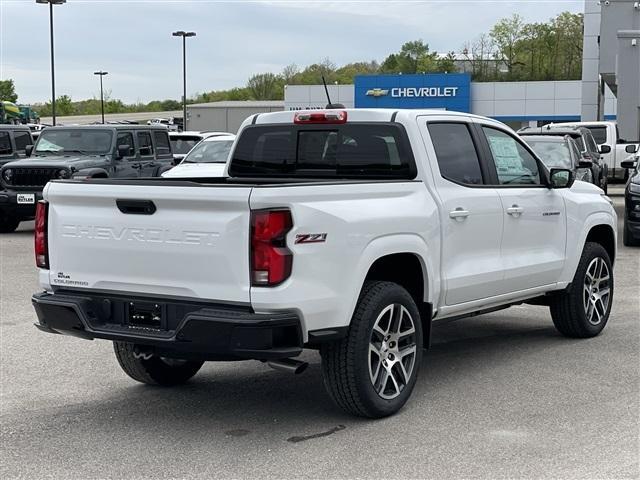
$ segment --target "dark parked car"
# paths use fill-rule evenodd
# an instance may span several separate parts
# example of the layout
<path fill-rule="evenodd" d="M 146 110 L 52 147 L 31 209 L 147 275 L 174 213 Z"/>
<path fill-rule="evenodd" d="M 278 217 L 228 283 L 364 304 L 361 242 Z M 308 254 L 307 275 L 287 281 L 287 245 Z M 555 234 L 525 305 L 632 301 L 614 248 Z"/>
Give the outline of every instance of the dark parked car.
<path fill-rule="evenodd" d="M 537 136 L 525 136 L 525 140 L 549 169 L 554 168 L 563 168 L 575 171 L 577 180 L 579 180 L 598 185 L 597 181 L 593 178 L 591 161 L 587 160 L 583 158 L 576 143 L 571 137 L 567 136 L 562 137 L 558 136 L 541 135 Z"/>
<path fill-rule="evenodd" d="M 625 191 L 625 206 L 623 236 L 623 242 L 625 246 L 640 246 L 640 156 L 636 154 L 634 159 L 626 160 L 621 163 L 621 167 L 628 169 L 629 173 Z M 633 153 L 637 149 L 633 144 L 626 147 L 627 153 Z"/>
<path fill-rule="evenodd" d="M 0 125 L 0 167 L 9 162 L 26 157 L 26 150 L 29 145 L 33 145 L 34 143 L 31 131 L 29 127 L 24 125 Z"/>
<path fill-rule="evenodd" d="M 20 222 L 34 218 L 37 201 L 42 198 L 42 189 L 51 179 L 129 177 L 155 177 L 171 167 L 173 160 L 167 129 L 163 127 L 127 125 L 92 126 L 50 127 L 42 131 L 35 146 L 26 147 L 27 158 L 5 164 L 0 170 L 0 179 L 3 189 L 0 193 L 0 233 L 15 231 Z"/>
<path fill-rule="evenodd" d="M 555 126 L 551 124 L 541 127 L 526 127 L 518 131 L 519 136 L 541 135 L 554 136 L 558 136 L 562 137 L 567 136 L 571 137 L 576 143 L 584 160 L 592 161 L 592 165 L 591 169 L 595 184 L 607 192 L 608 185 L 607 178 L 607 166 L 602 162 L 601 155 L 610 151 L 610 147 L 606 146 L 598 147 L 590 130 L 584 127 Z M 605 147 L 609 149 L 605 151 L 601 150 Z"/>

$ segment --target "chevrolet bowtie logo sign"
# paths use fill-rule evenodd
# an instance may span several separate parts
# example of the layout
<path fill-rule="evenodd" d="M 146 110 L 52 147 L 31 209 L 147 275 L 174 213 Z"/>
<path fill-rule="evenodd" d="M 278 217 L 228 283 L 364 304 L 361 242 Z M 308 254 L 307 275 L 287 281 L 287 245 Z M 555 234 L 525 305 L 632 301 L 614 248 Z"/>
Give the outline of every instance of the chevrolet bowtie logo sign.
<path fill-rule="evenodd" d="M 366 95 L 368 96 L 379 97 L 388 95 L 389 91 L 390 90 L 385 89 L 375 88 L 373 89 L 367 90 Z"/>

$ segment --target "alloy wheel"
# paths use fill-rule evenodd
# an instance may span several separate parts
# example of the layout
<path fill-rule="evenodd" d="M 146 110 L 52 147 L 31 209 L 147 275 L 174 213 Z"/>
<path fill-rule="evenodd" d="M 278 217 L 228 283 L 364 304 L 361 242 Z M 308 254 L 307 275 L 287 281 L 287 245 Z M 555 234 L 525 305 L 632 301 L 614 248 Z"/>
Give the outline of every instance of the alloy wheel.
<path fill-rule="evenodd" d="M 596 257 L 590 263 L 586 271 L 584 282 L 583 295 L 583 300 L 586 318 L 593 325 L 599 325 L 605 317 L 608 309 L 610 298 L 610 274 L 609 269 L 604 259 L 600 257 Z"/>
<path fill-rule="evenodd" d="M 370 338 L 368 358 L 370 379 L 377 394 L 384 399 L 392 399 L 398 396 L 409 383 L 414 369 L 416 357 L 416 343 L 415 338 L 416 332 L 414 320 L 408 310 L 400 304 L 391 304 L 384 308 L 375 321 Z"/>

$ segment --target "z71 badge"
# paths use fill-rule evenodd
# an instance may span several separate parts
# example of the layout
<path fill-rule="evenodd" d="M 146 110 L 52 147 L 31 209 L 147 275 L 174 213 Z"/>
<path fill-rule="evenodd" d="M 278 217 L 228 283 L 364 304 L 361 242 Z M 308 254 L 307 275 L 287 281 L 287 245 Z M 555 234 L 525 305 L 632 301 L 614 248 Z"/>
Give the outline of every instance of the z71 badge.
<path fill-rule="evenodd" d="M 326 243 L 327 233 L 319 233 L 315 234 L 296 234 L 295 244 L 319 243 Z"/>

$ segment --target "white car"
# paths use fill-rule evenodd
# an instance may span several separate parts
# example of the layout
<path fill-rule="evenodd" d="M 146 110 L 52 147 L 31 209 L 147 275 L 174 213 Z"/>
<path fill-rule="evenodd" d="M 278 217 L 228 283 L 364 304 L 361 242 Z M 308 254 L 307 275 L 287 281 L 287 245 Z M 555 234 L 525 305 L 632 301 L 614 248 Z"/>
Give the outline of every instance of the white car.
<path fill-rule="evenodd" d="M 222 177 L 235 137 L 232 133 L 223 135 L 213 135 L 206 138 L 194 146 L 179 164 L 161 175 L 166 178 L 186 178 L 209 177 Z"/>
<path fill-rule="evenodd" d="M 206 138 L 214 136 L 227 136 L 232 134 L 225 132 L 210 132 L 188 131 L 183 131 L 181 132 L 169 132 L 169 138 L 171 145 L 175 164 L 180 163 L 191 149 L 201 141 Z"/>
<path fill-rule="evenodd" d="M 206 361 L 261 359 L 277 369 L 298 373 L 306 364 L 295 358 L 306 348 L 319 350 L 325 387 L 336 404 L 353 415 L 378 418 L 396 413 L 410 397 L 421 367 L 423 350 L 430 345 L 432 322 L 481 314 L 524 303 L 547 306 L 557 330 L 568 338 L 596 337 L 606 325 L 613 302 L 617 217 L 611 202 L 596 185 L 575 181 L 571 169 L 549 169 L 510 128 L 497 121 L 469 114 L 432 110 L 346 109 L 255 114 L 244 122 L 232 149 L 225 178 L 184 181 L 147 180 L 49 181 L 36 215 L 35 252 L 41 291 L 32 297 L 40 331 L 113 341 L 119 364 L 130 377 L 142 383 L 172 385 L 188 381 Z M 296 408 L 296 399 L 288 398 L 289 408 Z M 200 145 L 214 145 L 218 140 L 211 138 Z"/>

